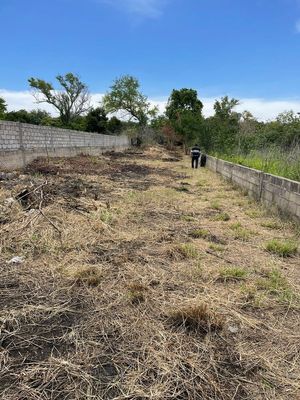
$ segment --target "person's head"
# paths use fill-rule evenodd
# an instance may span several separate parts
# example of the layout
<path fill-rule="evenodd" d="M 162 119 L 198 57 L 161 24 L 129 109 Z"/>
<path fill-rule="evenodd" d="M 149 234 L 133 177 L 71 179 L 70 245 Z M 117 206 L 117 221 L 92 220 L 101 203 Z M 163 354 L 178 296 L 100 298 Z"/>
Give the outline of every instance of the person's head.
<path fill-rule="evenodd" d="M 197 144 L 193 145 L 196 147 L 199 147 L 199 145 Z"/>

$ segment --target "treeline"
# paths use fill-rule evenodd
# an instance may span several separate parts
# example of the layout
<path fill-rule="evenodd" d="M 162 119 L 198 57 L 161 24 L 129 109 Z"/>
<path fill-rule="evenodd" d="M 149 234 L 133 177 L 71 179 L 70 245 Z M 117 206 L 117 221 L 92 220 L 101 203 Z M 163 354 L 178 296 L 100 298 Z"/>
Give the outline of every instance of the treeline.
<path fill-rule="evenodd" d="M 203 114 L 203 104 L 199 98 L 196 90 L 186 88 L 173 90 L 169 98 L 164 115 L 158 115 L 158 110 L 141 91 L 139 81 L 134 77 L 126 75 L 116 79 L 97 107 L 90 107 L 91 96 L 85 83 L 77 76 L 71 73 L 56 76 L 59 89 L 55 89 L 52 84 L 38 78 L 30 78 L 28 82 L 37 103 L 46 103 L 52 106 L 58 117 L 53 117 L 50 113 L 38 109 L 31 111 L 21 110 L 8 112 L 5 100 L 0 98 L 0 119 L 43 125 L 68 128 L 78 130 L 108 134 L 119 134 L 125 131 L 139 143 L 153 141 L 172 147 L 180 145 L 186 148 L 197 142 L 206 152 L 227 155 L 247 154 L 254 150 L 261 150 L 274 147 L 286 150 L 299 146 L 300 140 L 300 116 L 291 111 L 281 113 L 274 121 L 266 122 L 258 122 L 249 111 L 237 112 L 236 108 L 239 104 L 239 100 L 226 96 L 215 102 L 214 107 L 214 115 L 206 118 Z"/>
<path fill-rule="evenodd" d="M 237 112 L 236 108 L 239 104 L 238 99 L 231 99 L 226 96 L 221 99 L 216 101 L 214 105 L 214 115 L 210 117 L 205 118 L 202 113 L 203 105 L 197 95 L 197 91 L 192 89 L 181 89 L 179 90 L 173 90 L 167 105 L 165 115 L 158 118 L 152 121 L 152 125 L 159 127 L 162 137 L 161 139 L 171 146 L 177 143 L 181 143 L 187 147 L 196 142 L 197 142 L 207 151 L 222 154 L 227 154 L 248 153 L 254 149 L 263 149 L 273 147 L 279 147 L 283 149 L 289 149 L 300 145 L 300 117 L 292 111 L 282 112 L 274 121 L 268 122 L 258 122 L 248 110 L 241 113 Z"/>
<path fill-rule="evenodd" d="M 49 113 L 40 109 L 29 111 L 23 109 L 16 111 L 9 111 L 11 112 L 4 111 L 0 117 L 0 119 L 5 120 L 30 124 L 51 126 L 61 128 L 66 128 L 80 131 L 93 132 L 104 134 L 109 134 L 118 135 L 129 125 L 113 115 L 110 119 L 107 115 L 105 111 L 101 106 L 90 110 L 87 115 L 78 117 L 67 124 L 62 123 L 59 117 L 54 117 Z"/>

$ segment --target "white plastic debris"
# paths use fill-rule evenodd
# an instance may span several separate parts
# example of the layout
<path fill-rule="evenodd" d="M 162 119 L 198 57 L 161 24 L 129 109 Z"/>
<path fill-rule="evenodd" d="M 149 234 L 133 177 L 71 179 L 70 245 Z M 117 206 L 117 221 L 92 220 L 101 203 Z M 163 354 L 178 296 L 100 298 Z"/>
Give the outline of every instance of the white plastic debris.
<path fill-rule="evenodd" d="M 9 206 L 15 202 L 15 199 L 11 197 L 9 198 L 8 198 L 4 201 L 5 205 Z"/>
<path fill-rule="evenodd" d="M 228 331 L 232 333 L 238 333 L 239 329 L 237 326 L 228 326 Z"/>
<path fill-rule="evenodd" d="M 16 256 L 14 257 L 6 263 L 11 264 L 20 264 L 24 262 L 24 257 Z"/>

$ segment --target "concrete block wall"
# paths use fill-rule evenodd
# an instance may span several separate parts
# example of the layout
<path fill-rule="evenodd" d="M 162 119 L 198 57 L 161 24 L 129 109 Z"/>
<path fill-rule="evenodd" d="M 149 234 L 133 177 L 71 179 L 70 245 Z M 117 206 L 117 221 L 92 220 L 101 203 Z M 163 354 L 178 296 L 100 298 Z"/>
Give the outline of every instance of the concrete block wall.
<path fill-rule="evenodd" d="M 239 165 L 209 156 L 207 156 L 207 167 L 211 170 L 222 175 L 224 178 L 229 180 L 247 192 L 249 196 L 263 203 L 268 208 L 276 207 L 282 212 L 289 215 L 294 219 L 300 222 L 300 182 L 293 181 L 288 179 L 268 174 L 258 170 Z"/>
<path fill-rule="evenodd" d="M 9 170 L 23 167 L 34 159 L 41 156 L 55 157 L 56 156 L 73 156 L 81 153 L 95 155 L 100 154 L 108 150 L 120 150 L 130 147 L 129 139 L 125 136 L 115 136 L 92 133 L 42 126 L 6 121 L 0 121 L 0 169 Z"/>

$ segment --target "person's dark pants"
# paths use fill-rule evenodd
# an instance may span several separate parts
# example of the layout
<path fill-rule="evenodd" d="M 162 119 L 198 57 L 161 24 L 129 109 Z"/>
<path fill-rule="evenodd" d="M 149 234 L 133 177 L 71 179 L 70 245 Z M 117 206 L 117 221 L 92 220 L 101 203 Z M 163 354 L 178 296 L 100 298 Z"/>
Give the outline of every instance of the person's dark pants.
<path fill-rule="evenodd" d="M 192 159 L 192 168 L 198 168 L 199 160 L 200 157 L 198 156 L 193 156 Z"/>

